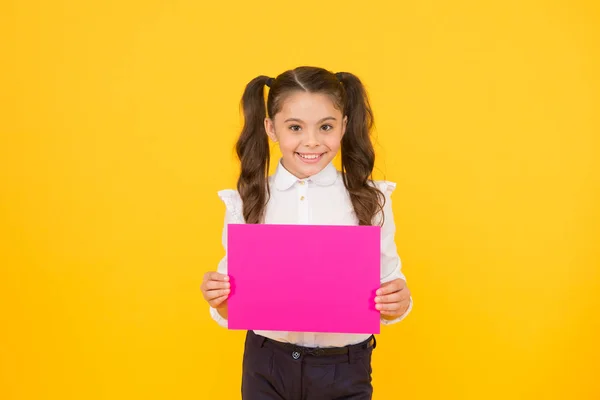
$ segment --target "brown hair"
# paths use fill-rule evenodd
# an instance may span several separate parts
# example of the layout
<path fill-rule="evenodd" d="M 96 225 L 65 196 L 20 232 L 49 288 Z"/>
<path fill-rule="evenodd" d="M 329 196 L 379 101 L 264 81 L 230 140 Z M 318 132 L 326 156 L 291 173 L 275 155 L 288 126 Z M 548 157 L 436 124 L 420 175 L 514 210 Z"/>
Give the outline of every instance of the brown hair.
<path fill-rule="evenodd" d="M 366 92 L 359 78 L 349 72 L 333 73 L 322 68 L 312 67 L 299 67 L 281 74 L 274 79 L 267 76 L 258 76 L 247 84 L 241 102 L 244 115 L 244 126 L 236 145 L 237 154 L 241 162 L 241 170 L 237 185 L 237 188 L 243 202 L 243 215 L 246 223 L 263 223 L 266 204 L 269 198 L 268 175 L 270 158 L 268 138 L 264 126 L 264 119 L 267 115 L 272 118 L 278 113 L 287 95 L 294 91 L 303 91 L 311 93 L 324 93 L 330 96 L 334 104 L 348 119 L 346 130 L 341 143 L 341 152 L 343 181 L 347 190 L 360 225 L 371 225 L 374 217 L 383 207 L 385 200 L 384 196 L 372 183 L 372 171 L 374 167 L 375 153 L 370 137 L 370 132 L 373 125 L 373 115 Z M 270 87 L 265 108 L 264 88 L 267 83 Z"/>

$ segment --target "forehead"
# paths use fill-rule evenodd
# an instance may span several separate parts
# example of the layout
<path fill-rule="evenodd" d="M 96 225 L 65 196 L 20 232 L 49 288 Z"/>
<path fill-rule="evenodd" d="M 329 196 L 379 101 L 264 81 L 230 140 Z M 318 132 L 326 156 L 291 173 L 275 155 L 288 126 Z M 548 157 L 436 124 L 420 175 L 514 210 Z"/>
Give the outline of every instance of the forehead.
<path fill-rule="evenodd" d="M 274 118 L 283 121 L 288 118 L 297 118 L 307 122 L 315 122 L 327 117 L 332 116 L 340 119 L 341 115 L 341 111 L 336 108 L 330 96 L 322 93 L 312 93 L 301 91 L 296 91 L 289 94 L 282 102 L 280 110 Z"/>

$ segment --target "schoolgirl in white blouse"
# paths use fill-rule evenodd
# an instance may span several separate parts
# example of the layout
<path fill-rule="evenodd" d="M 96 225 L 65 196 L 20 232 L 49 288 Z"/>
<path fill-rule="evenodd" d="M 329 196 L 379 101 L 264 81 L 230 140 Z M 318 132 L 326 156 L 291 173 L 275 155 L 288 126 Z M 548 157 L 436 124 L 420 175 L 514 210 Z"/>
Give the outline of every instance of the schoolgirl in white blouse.
<path fill-rule="evenodd" d="M 381 314 L 381 324 L 394 324 L 405 318 L 412 309 L 412 298 L 401 269 L 401 261 L 394 241 L 395 227 L 390 198 L 396 184 L 386 181 L 375 181 L 371 179 L 375 156 L 370 137 L 373 118 L 366 92 L 360 80 L 351 73 L 334 73 L 318 67 L 299 67 L 272 78 L 260 76 L 248 83 L 242 98 L 245 123 L 236 147 L 241 163 L 241 171 L 236 190 L 224 190 L 218 193 L 225 205 L 226 215 L 222 236 L 223 247 L 227 250 L 227 224 L 233 223 L 300 224 L 323 225 L 381 225 L 381 286 L 374 301 Z M 291 398 L 326 399 L 345 398 L 370 399 L 373 391 L 371 383 L 371 355 L 376 343 L 373 335 L 353 334 L 269 331 L 249 331 L 246 340 L 242 378 L 242 398 L 247 399 L 284 399 Z M 226 253 L 215 271 L 206 272 L 201 291 L 209 304 L 211 317 L 221 326 L 227 327 L 227 299 L 229 292 Z M 270 158 L 269 139 L 279 144 L 282 155 L 274 175 L 268 176 Z M 337 171 L 331 161 L 341 151 L 342 171 Z M 270 87 L 265 107 L 264 86 Z"/>

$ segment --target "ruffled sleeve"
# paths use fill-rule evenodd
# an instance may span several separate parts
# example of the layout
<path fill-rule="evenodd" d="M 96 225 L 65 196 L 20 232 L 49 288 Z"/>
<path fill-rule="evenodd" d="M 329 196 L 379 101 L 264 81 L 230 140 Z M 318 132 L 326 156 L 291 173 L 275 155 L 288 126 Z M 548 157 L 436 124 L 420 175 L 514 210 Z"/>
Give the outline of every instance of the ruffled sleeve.
<path fill-rule="evenodd" d="M 243 204 L 241 198 L 239 194 L 236 190 L 227 189 L 227 190 L 218 191 L 218 195 L 225 205 L 226 209 L 226 223 L 245 223 L 243 216 Z"/>

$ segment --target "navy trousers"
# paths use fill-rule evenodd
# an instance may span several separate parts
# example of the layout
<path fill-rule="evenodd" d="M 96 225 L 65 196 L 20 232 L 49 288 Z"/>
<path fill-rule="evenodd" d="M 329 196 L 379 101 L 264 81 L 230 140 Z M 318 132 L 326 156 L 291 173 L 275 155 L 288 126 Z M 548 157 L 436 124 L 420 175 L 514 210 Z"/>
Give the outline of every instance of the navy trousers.
<path fill-rule="evenodd" d="M 248 331 L 246 338 L 243 362 L 242 385 L 242 400 L 372 400 L 373 387 L 371 383 L 371 354 L 376 345 L 375 336 L 362 343 L 335 349 L 312 349 L 274 341 Z"/>

